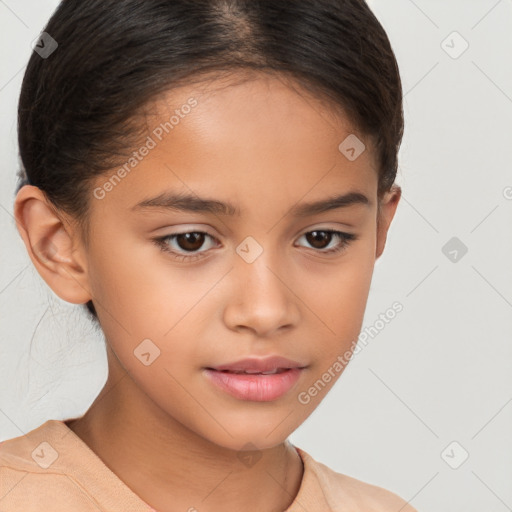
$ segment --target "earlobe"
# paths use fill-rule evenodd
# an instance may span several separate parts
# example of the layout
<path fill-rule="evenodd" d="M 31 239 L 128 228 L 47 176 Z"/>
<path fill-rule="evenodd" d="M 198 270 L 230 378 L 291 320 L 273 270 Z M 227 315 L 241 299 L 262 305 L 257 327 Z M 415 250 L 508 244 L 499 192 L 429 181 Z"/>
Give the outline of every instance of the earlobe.
<path fill-rule="evenodd" d="M 61 298 L 71 303 L 81 304 L 86 302 L 92 298 L 88 288 L 86 268 L 79 258 L 80 252 L 75 247 L 77 240 L 73 237 L 74 233 L 70 226 L 65 224 L 39 188 L 31 185 L 26 185 L 19 190 L 16 197 L 14 207 L 14 214 L 18 231 L 23 240 L 29 256 L 38 272 L 51 289 Z"/>
<path fill-rule="evenodd" d="M 397 207 L 401 197 L 401 188 L 395 184 L 391 188 L 384 196 L 382 199 L 377 217 L 377 233 L 376 252 L 375 259 L 378 259 L 383 253 L 387 238 L 387 234 L 392 220 L 396 212 Z"/>

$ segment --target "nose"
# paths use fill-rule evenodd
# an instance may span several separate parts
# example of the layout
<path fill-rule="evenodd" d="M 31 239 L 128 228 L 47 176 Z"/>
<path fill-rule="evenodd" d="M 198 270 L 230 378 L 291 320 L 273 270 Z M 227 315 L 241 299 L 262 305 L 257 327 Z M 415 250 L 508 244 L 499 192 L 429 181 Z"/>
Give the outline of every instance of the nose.
<path fill-rule="evenodd" d="M 268 256 L 270 251 L 264 251 L 254 262 L 248 263 L 241 258 L 235 262 L 235 266 L 229 274 L 231 281 L 229 298 L 224 313 L 224 321 L 230 329 L 239 331 L 249 330 L 259 337 L 270 337 L 281 330 L 289 329 L 298 324 L 300 312 L 297 303 L 300 299 L 294 294 L 293 287 L 287 272 L 281 270 L 282 266 L 278 266 Z"/>

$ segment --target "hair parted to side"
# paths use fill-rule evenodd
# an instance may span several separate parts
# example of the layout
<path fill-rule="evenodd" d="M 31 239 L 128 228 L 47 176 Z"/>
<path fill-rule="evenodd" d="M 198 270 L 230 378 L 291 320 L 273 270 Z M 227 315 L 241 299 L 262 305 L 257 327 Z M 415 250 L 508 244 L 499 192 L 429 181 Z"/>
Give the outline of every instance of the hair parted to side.
<path fill-rule="evenodd" d="M 242 70 L 262 71 L 288 77 L 347 115 L 354 127 L 374 142 L 379 167 L 378 186 L 379 199 L 394 184 L 398 165 L 398 152 L 403 134 L 402 88 L 397 62 L 385 31 L 364 0 L 63 0 L 44 29 L 60 46 L 46 59 L 32 52 L 23 80 L 18 109 L 18 135 L 21 165 L 16 192 L 26 183 L 39 187 L 54 207 L 71 216 L 78 226 L 85 245 L 89 241 L 88 215 L 92 197 L 91 182 L 109 170 L 123 163 L 147 128 L 137 115 L 151 100 L 173 88 L 200 80 L 201 76 L 218 76 Z M 99 322 L 93 303 L 85 304 L 91 320 Z"/>

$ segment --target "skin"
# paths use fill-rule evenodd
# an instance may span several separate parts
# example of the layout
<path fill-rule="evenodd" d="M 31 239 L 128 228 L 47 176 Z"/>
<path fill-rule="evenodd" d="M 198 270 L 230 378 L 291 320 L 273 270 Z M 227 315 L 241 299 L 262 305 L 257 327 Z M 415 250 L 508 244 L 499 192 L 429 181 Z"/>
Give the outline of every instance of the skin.
<path fill-rule="evenodd" d="M 155 103 L 146 123 L 149 129 L 170 118 L 168 113 L 194 97 L 199 104 L 118 184 L 102 200 L 91 198 L 91 244 L 85 248 L 73 219 L 51 207 L 39 189 L 28 185 L 19 190 L 14 207 L 17 225 L 35 267 L 52 290 L 62 299 L 79 305 L 93 299 L 106 338 L 109 374 L 105 387 L 83 417 L 67 424 L 143 500 L 161 512 L 174 510 L 283 511 L 291 504 L 299 489 L 303 473 L 302 461 L 287 438 L 316 408 L 342 372 L 307 404 L 300 403 L 296 396 L 309 388 L 352 344 L 360 332 L 375 261 L 380 257 L 402 191 L 396 185 L 383 197 L 377 210 L 377 169 L 371 144 L 363 138 L 368 148 L 351 162 L 337 148 L 347 135 L 356 132 L 348 120 L 310 94 L 275 77 L 261 75 L 246 82 L 214 85 L 177 88 Z M 229 363 L 248 356 L 280 355 L 308 364 L 296 386 L 281 398 L 268 402 L 243 401 L 216 389 L 204 376 L 202 367 Z M 170 189 L 235 203 L 242 213 L 239 217 L 165 210 L 130 211 L 136 203 Z M 361 192 L 371 200 L 371 206 L 357 204 L 299 219 L 287 214 L 292 206 L 351 191 Z M 161 250 L 150 238 L 193 231 L 207 231 L 196 261 L 184 262 Z M 341 244 L 335 236 L 316 246 L 303 235 L 312 231 L 331 228 L 359 236 L 333 255 L 321 252 Z M 255 262 L 247 263 L 234 250 L 249 235 L 264 249 Z M 160 349 L 160 355 L 147 367 L 133 353 L 147 337 Z M 238 458 L 251 442 L 259 459 L 249 467 Z M 167 242 L 172 249 L 187 255 L 187 243 Z M 112 172 L 97 180 L 100 187 Z"/>

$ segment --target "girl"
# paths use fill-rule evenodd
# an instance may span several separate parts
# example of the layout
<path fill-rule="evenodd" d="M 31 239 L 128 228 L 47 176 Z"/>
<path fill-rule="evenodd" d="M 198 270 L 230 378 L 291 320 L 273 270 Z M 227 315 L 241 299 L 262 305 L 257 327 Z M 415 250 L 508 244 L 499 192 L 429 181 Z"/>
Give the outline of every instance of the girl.
<path fill-rule="evenodd" d="M 375 261 L 381 256 L 401 192 L 394 183 L 403 128 L 402 93 L 397 64 L 386 33 L 363 0 L 67 0 L 61 3 L 36 43 L 24 77 L 19 105 L 19 146 L 23 166 L 14 207 L 17 226 L 33 264 L 48 286 L 63 300 L 84 306 L 105 335 L 109 372 L 105 387 L 83 417 L 49 421 L 25 435 L 3 442 L 0 451 L 0 507 L 1 511 L 170 511 L 323 512 L 328 510 L 410 512 L 416 510 L 395 493 L 331 470 L 286 439 L 319 405 L 349 362 L 361 327 Z"/>

